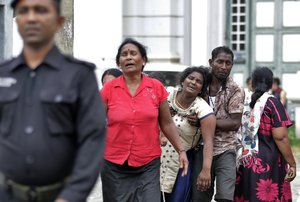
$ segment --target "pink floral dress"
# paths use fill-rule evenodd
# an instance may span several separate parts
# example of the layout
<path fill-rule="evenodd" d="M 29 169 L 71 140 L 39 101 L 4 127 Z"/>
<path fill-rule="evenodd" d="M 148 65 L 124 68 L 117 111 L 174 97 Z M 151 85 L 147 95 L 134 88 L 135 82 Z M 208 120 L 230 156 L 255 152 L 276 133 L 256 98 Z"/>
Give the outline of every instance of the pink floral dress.
<path fill-rule="evenodd" d="M 284 126 L 288 127 L 292 125 L 292 123 L 288 116 L 286 111 L 278 99 L 270 96 L 265 106 L 263 114 L 261 118 L 258 133 L 259 145 L 259 149 L 256 161 L 246 165 L 247 166 L 240 166 L 238 170 L 235 191 L 234 202 L 255 202 L 259 201 L 274 202 L 292 201 L 292 196 L 290 184 L 283 181 L 287 171 L 287 164 L 273 139 L 271 132 L 273 128 Z"/>

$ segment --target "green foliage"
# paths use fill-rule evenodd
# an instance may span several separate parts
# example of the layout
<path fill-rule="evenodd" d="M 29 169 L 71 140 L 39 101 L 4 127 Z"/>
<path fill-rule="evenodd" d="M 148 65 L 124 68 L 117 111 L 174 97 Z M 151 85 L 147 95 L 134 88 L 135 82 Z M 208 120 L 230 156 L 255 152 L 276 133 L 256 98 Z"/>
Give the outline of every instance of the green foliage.
<path fill-rule="evenodd" d="M 300 139 L 298 138 L 296 138 L 295 129 L 295 125 L 294 125 L 288 128 L 288 134 L 291 145 L 291 146 L 298 147 L 300 148 Z"/>

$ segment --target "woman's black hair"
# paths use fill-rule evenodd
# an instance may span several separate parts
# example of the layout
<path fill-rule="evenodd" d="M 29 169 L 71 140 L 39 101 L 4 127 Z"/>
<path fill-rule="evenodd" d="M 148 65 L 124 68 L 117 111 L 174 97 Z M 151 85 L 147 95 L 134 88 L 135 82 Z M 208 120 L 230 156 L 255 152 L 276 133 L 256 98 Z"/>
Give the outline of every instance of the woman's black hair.
<path fill-rule="evenodd" d="M 252 81 L 253 93 L 251 97 L 250 107 L 253 108 L 258 98 L 260 98 L 264 93 L 269 91 L 272 87 L 273 79 L 273 73 L 269 68 L 265 67 L 258 67 L 253 71 L 252 76 L 251 75 Z"/>
<path fill-rule="evenodd" d="M 119 67 L 119 60 L 121 53 L 122 48 L 127 44 L 132 44 L 136 46 L 138 48 L 141 55 L 145 62 L 146 63 L 148 62 L 147 51 L 145 46 L 139 42 L 131 38 L 126 38 L 121 44 L 118 49 L 118 51 L 116 57 L 116 63 Z M 143 67 L 144 69 L 144 66 Z"/>
<path fill-rule="evenodd" d="M 202 66 L 196 67 L 198 66 L 190 66 L 192 67 L 188 67 L 182 72 L 181 73 L 179 79 L 179 85 L 182 86 L 182 82 L 184 82 L 184 81 L 191 73 L 196 72 L 200 73 L 203 77 L 203 84 L 201 92 L 197 95 L 200 97 L 202 97 L 206 94 L 208 82 L 207 81 L 208 69 L 206 67 Z"/>
<path fill-rule="evenodd" d="M 158 80 L 165 86 L 166 86 L 165 79 L 166 79 L 164 74 L 160 72 L 156 71 L 152 71 L 154 72 L 151 72 L 147 75 L 151 78 L 154 78 Z"/>
<path fill-rule="evenodd" d="M 122 71 L 118 70 L 120 69 L 115 68 L 112 68 L 105 70 L 102 75 L 101 79 L 102 85 L 103 83 L 104 77 L 107 75 L 111 75 L 117 78 L 118 77 L 122 75 Z"/>
<path fill-rule="evenodd" d="M 276 76 L 273 80 L 273 83 L 277 84 L 279 87 L 281 83 L 279 78 L 277 77 Z"/>

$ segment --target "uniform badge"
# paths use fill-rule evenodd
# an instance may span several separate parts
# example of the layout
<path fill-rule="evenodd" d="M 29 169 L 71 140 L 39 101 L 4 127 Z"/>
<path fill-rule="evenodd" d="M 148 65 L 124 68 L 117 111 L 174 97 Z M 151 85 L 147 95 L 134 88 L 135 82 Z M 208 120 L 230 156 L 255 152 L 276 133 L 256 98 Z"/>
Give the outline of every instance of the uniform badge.
<path fill-rule="evenodd" d="M 0 87 L 11 87 L 12 85 L 17 83 L 17 80 L 15 78 L 9 77 L 0 77 Z"/>

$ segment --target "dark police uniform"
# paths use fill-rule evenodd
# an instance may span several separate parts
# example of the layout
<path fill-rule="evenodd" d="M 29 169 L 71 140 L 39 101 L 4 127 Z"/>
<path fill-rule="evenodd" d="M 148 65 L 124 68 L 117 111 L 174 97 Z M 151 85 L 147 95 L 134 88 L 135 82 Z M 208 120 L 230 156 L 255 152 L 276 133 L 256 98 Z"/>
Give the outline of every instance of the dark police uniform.
<path fill-rule="evenodd" d="M 60 53 L 56 46 L 48 54 L 42 64 L 33 70 L 27 66 L 22 54 L 16 58 L 0 65 L 0 188 L 0 202 L 9 201 L 6 197 L 10 197 L 24 201 L 52 201 L 59 196 L 72 202 L 83 202 L 89 193 L 97 178 L 102 160 L 105 134 L 105 115 L 94 71 L 94 65 L 65 56 Z"/>

